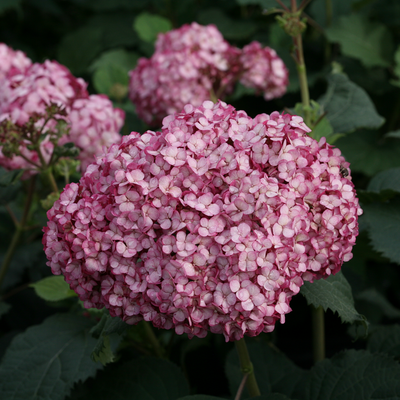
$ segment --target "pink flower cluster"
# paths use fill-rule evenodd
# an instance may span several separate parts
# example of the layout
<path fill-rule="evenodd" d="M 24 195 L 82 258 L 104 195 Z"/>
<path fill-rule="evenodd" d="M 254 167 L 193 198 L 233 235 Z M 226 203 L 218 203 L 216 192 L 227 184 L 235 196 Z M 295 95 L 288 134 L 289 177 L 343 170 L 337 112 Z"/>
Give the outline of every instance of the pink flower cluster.
<path fill-rule="evenodd" d="M 124 121 L 124 111 L 117 109 L 113 109 L 111 101 L 103 95 L 89 96 L 86 88 L 87 84 L 83 79 L 74 77 L 66 67 L 54 61 L 47 60 L 42 64 L 38 63 L 30 64 L 30 60 L 22 57 L 21 52 L 13 52 L 9 49 L 6 60 L 8 65 L 25 65 L 25 69 L 20 68 L 20 73 L 9 73 L 0 80 L 0 121 L 8 119 L 21 126 L 27 123 L 30 117 L 37 113 L 44 114 L 48 105 L 53 103 L 64 107 L 69 115 L 66 118 L 69 123 L 71 130 L 69 138 L 61 138 L 60 145 L 71 140 L 80 150 L 81 169 L 83 172 L 87 165 L 95 160 L 94 155 L 102 152 L 103 146 L 107 146 L 120 141 L 119 131 Z M 8 169 L 20 168 L 29 170 L 25 177 L 37 173 L 37 167 L 33 164 L 39 164 L 39 157 L 36 151 L 27 150 L 29 140 L 25 140 L 20 147 L 20 151 L 25 158 L 18 156 L 8 158 L 3 155 L 0 148 L 0 165 Z M 46 162 L 50 159 L 54 146 L 46 137 L 41 143 L 41 151 Z M 46 126 L 46 130 L 55 126 L 55 120 Z M 43 119 L 36 124 L 42 127 Z M 10 58 L 14 54 L 14 61 Z M 4 60 L 0 58 L 0 65 Z"/>
<path fill-rule="evenodd" d="M 70 124 L 70 130 L 69 135 L 62 137 L 59 143 L 60 145 L 68 142 L 72 142 L 81 150 L 79 156 L 81 162 L 80 171 L 85 171 L 88 165 L 95 162 L 95 156 L 101 154 L 104 148 L 121 141 L 121 136 L 119 133 L 124 123 L 125 114 L 123 110 L 113 107 L 112 103 L 106 95 L 91 95 L 86 98 L 76 99 L 71 106 L 68 116 Z"/>
<path fill-rule="evenodd" d="M 318 142 L 306 135 L 310 130 L 300 117 L 275 113 L 258 115 L 253 119 L 223 102 L 206 101 L 200 106 L 185 105 L 183 112 L 164 118 L 162 132 L 133 133 L 124 137 L 121 143 L 113 145 L 88 168 L 78 184 L 69 184 L 48 212 L 48 223 L 44 230 L 43 242 L 49 265 L 55 275 L 62 274 L 87 307 L 107 308 L 112 316 L 118 316 L 131 325 L 143 319 L 160 328 L 173 329 L 179 334 L 204 337 L 208 331 L 224 334 L 226 341 L 273 331 L 277 319 L 284 323 L 291 297 L 297 293 L 305 280 L 324 278 L 339 271 L 342 263 L 352 257 L 351 251 L 358 233 L 358 217 L 361 213 L 350 176 L 342 173 L 349 168 L 340 152 L 322 139 Z"/>
<path fill-rule="evenodd" d="M 267 47 L 263 49 L 258 42 L 254 42 L 242 50 L 230 45 L 223 37 L 214 25 L 202 26 L 194 22 L 164 34 L 159 34 L 156 44 L 155 52 L 150 59 L 140 58 L 136 68 L 130 72 L 130 81 L 129 94 L 131 101 L 135 104 L 138 115 L 149 125 L 159 125 L 165 116 L 181 110 L 187 102 L 197 107 L 204 101 L 214 97 L 223 98 L 232 91 L 236 82 L 243 76 L 241 80 L 243 84 L 254 88 L 263 93 L 267 100 L 281 96 L 285 93 L 288 82 L 288 72 L 283 63 L 273 50 Z"/>
<path fill-rule="evenodd" d="M 244 72 L 241 77 L 240 81 L 244 86 L 256 89 L 258 92 L 263 93 L 266 100 L 269 100 L 283 96 L 289 83 L 287 70 L 281 58 L 277 55 L 276 51 L 268 47 L 263 48 L 259 42 L 254 41 L 242 49 L 241 60 Z"/>
<path fill-rule="evenodd" d="M 27 68 L 31 66 L 32 62 L 22 51 L 15 51 L 3 43 L 0 43 L 0 80 L 6 77 L 10 77 L 14 75 L 20 74 L 24 74 Z"/>

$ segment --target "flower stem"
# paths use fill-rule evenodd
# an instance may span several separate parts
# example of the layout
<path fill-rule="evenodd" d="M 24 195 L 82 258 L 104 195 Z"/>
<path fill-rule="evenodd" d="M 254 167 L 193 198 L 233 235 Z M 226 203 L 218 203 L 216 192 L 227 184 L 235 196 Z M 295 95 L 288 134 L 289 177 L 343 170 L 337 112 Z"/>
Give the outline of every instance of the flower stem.
<path fill-rule="evenodd" d="M 255 376 L 253 368 L 253 364 L 251 362 L 247 347 L 244 338 L 243 338 L 235 342 L 236 349 L 238 353 L 240 361 L 241 370 L 244 375 L 247 375 L 246 386 L 249 393 L 250 397 L 255 397 L 261 395 Z"/>
<path fill-rule="evenodd" d="M 1 286 L 13 257 L 23 232 L 25 230 L 32 201 L 34 193 L 35 186 L 36 176 L 32 176 L 28 190 L 28 195 L 25 204 L 21 221 L 17 225 L 9 246 L 0 268 L 0 286 Z"/>
<path fill-rule="evenodd" d="M 152 327 L 150 323 L 146 321 L 143 321 L 143 325 L 147 336 L 150 342 L 152 348 L 157 356 L 157 357 L 161 358 L 165 358 L 164 350 L 161 345 L 156 336 Z"/>
<path fill-rule="evenodd" d="M 316 308 L 312 306 L 312 314 L 313 348 L 313 357 L 314 363 L 321 361 L 325 358 L 325 340 L 324 317 L 324 309 L 320 306 Z"/>
<path fill-rule="evenodd" d="M 299 33 L 297 36 L 293 37 L 294 44 L 296 55 L 295 59 L 297 67 L 298 74 L 302 101 L 304 113 L 304 121 L 308 127 L 310 124 L 310 98 L 307 78 L 306 67 L 304 59 L 303 45 L 302 40 L 302 35 Z M 296 0 L 291 0 L 292 12 L 293 13 L 297 12 L 297 4 Z"/>
<path fill-rule="evenodd" d="M 58 193 L 59 193 L 59 190 L 56 181 L 52 172 L 50 168 L 45 171 L 45 172 L 47 176 L 51 186 L 53 190 L 53 192 Z"/>

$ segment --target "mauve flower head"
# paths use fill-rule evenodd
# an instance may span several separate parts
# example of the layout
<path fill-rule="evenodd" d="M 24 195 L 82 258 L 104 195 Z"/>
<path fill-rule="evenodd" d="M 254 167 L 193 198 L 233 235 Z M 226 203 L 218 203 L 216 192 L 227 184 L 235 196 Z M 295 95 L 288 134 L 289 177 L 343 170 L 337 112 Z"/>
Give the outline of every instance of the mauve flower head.
<path fill-rule="evenodd" d="M 80 169 L 83 173 L 86 170 L 87 166 L 95 161 L 95 156 L 102 153 L 104 147 L 108 147 L 115 143 L 119 143 L 121 139 L 120 131 L 124 123 L 125 114 L 123 110 L 113 107 L 112 103 L 106 95 L 91 95 L 87 98 L 78 98 L 72 104 L 67 118 L 70 126 L 69 134 L 61 138 L 59 142 L 60 145 L 71 141 L 80 151 L 78 158 L 81 162 Z"/>
<path fill-rule="evenodd" d="M 284 115 L 277 112 L 259 115 L 253 118 L 223 102 L 206 101 L 200 106 L 185 105 L 183 112 L 164 118 L 162 132 L 131 133 L 118 144 L 114 144 L 88 168 L 79 183 L 69 183 L 48 213 L 48 223 L 44 230 L 43 242 L 49 265 L 55 275 L 62 274 L 87 307 L 107 308 L 112 316 L 118 316 L 131 325 L 143 319 L 160 328 L 175 329 L 176 333 L 204 337 L 208 331 L 222 333 L 227 341 L 273 331 L 276 321 L 284 322 L 286 314 L 291 311 L 289 303 L 292 296 L 298 293 L 304 281 L 324 278 L 339 271 L 343 262 L 353 257 L 351 251 L 358 233 L 358 215 L 362 214 L 350 175 L 340 173 L 349 166 L 339 151 L 322 139 L 318 142 L 307 135 L 310 130 L 299 116 Z"/>
<path fill-rule="evenodd" d="M 159 34 L 155 47 L 155 52 L 150 59 L 140 58 L 136 68 L 130 72 L 129 98 L 135 104 L 138 115 L 149 125 L 159 125 L 165 116 L 181 110 L 185 104 L 190 103 L 195 106 L 199 106 L 204 101 L 210 98 L 210 93 L 213 92 L 221 97 L 232 91 L 236 76 L 239 71 L 239 60 L 240 50 L 226 42 L 222 35 L 214 25 L 202 26 L 194 22 L 164 34 Z"/>
<path fill-rule="evenodd" d="M 262 47 L 259 42 L 254 41 L 242 49 L 241 59 L 242 67 L 245 71 L 241 77 L 240 81 L 244 86 L 253 88 L 264 95 L 265 100 L 269 100 L 280 97 L 284 95 L 289 82 L 288 77 L 288 71 L 281 58 L 277 55 L 276 51 L 268 47 Z"/>
<path fill-rule="evenodd" d="M 76 98 L 88 98 L 87 85 L 82 79 L 74 77 L 66 67 L 55 61 L 46 60 L 43 64 L 36 63 L 27 68 L 23 74 L 16 74 L 3 81 L 0 90 L 0 121 L 8 119 L 20 126 L 25 125 L 34 114 L 46 114 L 46 108 L 53 103 L 63 107 L 68 111 Z M 17 156 L 10 158 L 4 156 L 0 149 L 0 165 L 8 169 L 27 169 L 23 177 L 26 178 L 33 174 L 37 173 L 37 168 L 23 157 Z M 26 140 L 20 147 L 20 152 L 31 161 L 36 162 L 39 158 L 37 152 L 26 149 L 30 141 Z M 41 145 L 46 163 L 50 159 L 54 146 L 50 141 L 44 140 Z M 53 128 L 57 122 L 53 120 L 47 124 L 46 129 Z M 44 122 L 43 118 L 36 123 L 39 128 Z"/>
<path fill-rule="evenodd" d="M 9 78 L 15 75 L 24 74 L 27 68 L 31 66 L 32 62 L 23 52 L 18 50 L 16 51 L 11 48 L 4 43 L 0 43 L 0 80 L 0 84 L 3 84 L 1 80 L 5 78 Z"/>

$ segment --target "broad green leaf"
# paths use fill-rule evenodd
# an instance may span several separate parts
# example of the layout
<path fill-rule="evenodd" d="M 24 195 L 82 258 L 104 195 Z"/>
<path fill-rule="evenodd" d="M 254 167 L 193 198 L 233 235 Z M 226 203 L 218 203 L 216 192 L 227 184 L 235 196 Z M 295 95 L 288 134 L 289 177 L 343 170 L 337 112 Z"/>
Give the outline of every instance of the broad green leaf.
<path fill-rule="evenodd" d="M 87 1 L 76 0 L 83 6 L 92 9 L 96 11 L 111 11 L 119 9 L 125 9 L 129 10 L 133 9 L 140 9 L 144 7 L 148 4 L 148 0 L 112 0 L 114 1 L 106 0 L 85 0 Z"/>
<path fill-rule="evenodd" d="M 0 318 L 5 314 L 11 309 L 11 305 L 3 301 L 0 301 Z"/>
<path fill-rule="evenodd" d="M 150 14 L 146 12 L 143 12 L 136 17 L 134 21 L 133 26 L 135 30 L 141 39 L 147 42 L 152 43 L 156 40 L 159 33 L 163 33 L 168 31 L 172 29 L 172 25 L 170 21 L 162 16 Z"/>
<path fill-rule="evenodd" d="M 400 358 L 400 325 L 396 324 L 397 325 L 384 326 L 380 327 L 372 332 L 368 340 L 367 348 L 370 352 L 375 353 L 383 353 L 393 357 Z"/>
<path fill-rule="evenodd" d="M 389 189 L 396 192 L 400 192 L 400 167 L 394 168 L 383 171 L 373 177 L 369 184 L 367 188 L 368 191 L 376 192 L 378 193 L 384 190 Z"/>
<path fill-rule="evenodd" d="M 36 272 L 41 268 L 39 264 L 44 256 L 42 240 L 38 240 L 27 244 L 18 246 L 10 265 L 2 285 L 2 290 L 5 290 L 21 282 L 24 271 L 28 269 L 33 270 L 31 275 L 37 275 Z M 0 264 L 5 254 L 0 254 Z M 44 261 L 43 269 L 48 270 Z"/>
<path fill-rule="evenodd" d="M 103 314 L 101 319 L 97 325 L 92 328 L 90 332 L 94 337 L 98 339 L 91 356 L 94 361 L 98 361 L 105 365 L 111 362 L 115 361 L 115 355 L 114 353 L 122 338 L 121 334 L 131 326 L 127 325 L 121 318 L 116 317 L 112 317 L 108 314 Z"/>
<path fill-rule="evenodd" d="M 327 117 L 333 128 L 335 133 L 347 133 L 359 128 L 378 128 L 384 123 L 384 119 L 377 113 L 374 105 L 368 95 L 363 89 L 352 82 L 343 74 L 336 73 L 328 76 L 328 85 L 327 92 L 317 101 L 324 108 L 327 113 Z"/>
<path fill-rule="evenodd" d="M 283 354 L 274 349 L 265 342 L 249 342 L 247 345 L 260 391 L 264 395 L 278 392 L 295 398 L 298 390 L 298 385 L 303 384 L 307 379 L 307 371 L 298 367 Z M 231 395 L 234 396 L 238 389 L 243 377 L 241 370 L 239 359 L 236 349 L 232 349 L 228 354 L 225 365 L 225 369 L 229 384 Z M 248 396 L 246 388 L 244 391 L 243 398 Z"/>
<path fill-rule="evenodd" d="M 129 399 L 152 400 L 175 400 L 188 394 L 189 388 L 185 376 L 176 365 L 166 360 L 148 357 L 144 357 L 126 362 L 111 370 L 107 370 L 100 374 L 87 400 L 120 400 Z"/>
<path fill-rule="evenodd" d="M 397 139 L 387 138 L 382 138 L 378 132 L 372 131 L 358 131 L 338 140 L 335 144 L 343 153 L 347 161 L 349 161 L 351 170 L 361 172 L 371 177 L 381 171 L 396 167 L 400 167 L 400 143 Z"/>
<path fill-rule="evenodd" d="M 365 317 L 359 314 L 354 307 L 354 301 L 350 285 L 342 273 L 339 271 L 336 275 L 332 275 L 325 279 L 316 280 L 313 283 L 307 282 L 301 287 L 301 293 L 306 299 L 308 303 L 316 307 L 322 306 L 325 311 L 329 308 L 334 312 L 337 312 L 343 323 L 344 322 L 350 323 L 361 322 L 366 326 L 367 323 Z"/>
<path fill-rule="evenodd" d="M 126 70 L 118 65 L 109 65 L 100 68 L 96 70 L 93 76 L 93 83 L 97 91 L 97 92 L 106 94 L 110 97 L 117 99 L 123 99 L 126 95 L 128 91 L 129 76 Z"/>
<path fill-rule="evenodd" d="M 224 37 L 224 38 L 232 40 L 243 39 L 247 38 L 254 34 L 256 30 L 256 25 L 252 22 L 244 20 L 235 20 L 231 18 L 219 9 L 215 8 L 210 8 L 204 10 L 199 13 L 198 18 L 199 23 L 204 25 L 211 24 L 215 24 Z"/>
<path fill-rule="evenodd" d="M 103 53 L 90 65 L 89 70 L 92 72 L 96 71 L 97 69 L 116 65 L 123 69 L 127 72 L 135 68 L 139 56 L 136 52 L 131 52 L 121 48 L 107 51 Z"/>
<path fill-rule="evenodd" d="M 18 400 L 34 399 L 41 400 L 63 400 L 69 392 L 75 382 L 82 381 L 95 374 L 101 365 L 93 362 L 89 357 L 96 340 L 90 336 L 88 332 L 93 323 L 89 319 L 75 315 L 67 314 L 59 314 L 48 318 L 42 324 L 28 328 L 25 332 L 15 337 L 7 350 L 0 366 L 0 398 Z"/>
<path fill-rule="evenodd" d="M 396 76 L 399 79 L 397 80 L 392 80 L 391 83 L 396 86 L 400 87 L 400 46 L 398 46 L 394 56 L 395 62 L 394 71 L 393 71 Z"/>
<path fill-rule="evenodd" d="M 343 54 L 347 56 L 359 59 L 366 67 L 378 66 L 387 67 L 391 66 L 391 57 L 393 50 L 393 41 L 389 31 L 384 24 L 371 22 L 365 17 L 359 14 L 353 14 L 342 16 L 339 20 L 334 22 L 332 26 L 326 29 L 326 34 L 329 41 L 339 43 Z"/>
<path fill-rule="evenodd" d="M 30 285 L 35 291 L 38 296 L 47 301 L 59 301 L 64 300 L 68 298 L 77 296 L 75 292 L 71 290 L 69 284 L 64 280 L 64 276 L 60 275 L 58 276 L 50 276 Z"/>
<path fill-rule="evenodd" d="M 387 318 L 396 319 L 400 318 L 400 310 L 392 305 L 386 298 L 384 295 L 379 292 L 374 288 L 372 288 L 363 291 L 357 294 L 356 299 L 358 300 L 362 300 L 370 304 L 376 305 L 382 312 Z"/>
<path fill-rule="evenodd" d="M 318 363 L 310 371 L 309 387 L 306 392 L 308 396 L 300 398 L 310 400 L 343 400 L 398 399 L 400 394 L 399 389 L 400 364 L 389 357 L 381 354 L 372 354 L 367 351 L 362 351 L 350 350 L 338 354 L 331 358 Z"/>
<path fill-rule="evenodd" d="M 399 139 L 400 137 L 400 130 L 395 130 L 397 131 L 392 131 L 385 134 L 385 138 L 395 138 Z"/>
<path fill-rule="evenodd" d="M 0 14 L 8 10 L 13 9 L 19 10 L 21 5 L 21 1 L 23 0 L 1 0 L 0 3 Z"/>
<path fill-rule="evenodd" d="M 63 37 L 58 52 L 58 58 L 60 62 L 65 65 L 75 74 L 83 74 L 87 68 L 95 57 L 102 49 L 102 44 L 103 30 L 99 27 L 93 27 L 85 26 L 77 30 L 69 33 Z"/>
<path fill-rule="evenodd" d="M 328 14 L 327 5 L 330 4 L 331 10 L 330 16 L 331 20 L 330 23 L 336 20 L 342 15 L 348 15 L 351 11 L 353 0 L 335 0 L 328 3 L 324 0 L 313 0 L 310 5 L 306 12 L 309 12 L 313 18 L 317 23 L 325 28 L 328 24 L 327 22 Z"/>
<path fill-rule="evenodd" d="M 277 2 L 276 0 L 236 0 L 236 2 L 240 5 L 254 5 L 252 4 L 259 5 L 265 9 L 278 8 L 280 9 L 281 7 Z M 284 0 L 282 1 L 289 9 L 290 7 L 290 0 Z"/>
<path fill-rule="evenodd" d="M 397 197 L 384 204 L 380 203 L 374 203 L 362 205 L 368 226 L 369 235 L 373 248 L 395 263 L 400 264 L 400 248 L 399 244 L 400 232 L 400 199 Z"/>
<path fill-rule="evenodd" d="M 97 29 L 101 29 L 102 33 L 102 50 L 120 47 L 131 46 L 137 45 L 139 41 L 139 37 L 132 29 L 132 14 L 125 12 L 106 12 L 108 13 L 96 14 L 87 21 L 87 26 Z"/>
<path fill-rule="evenodd" d="M 19 169 L 17 170 L 7 171 L 7 170 L 1 167 L 0 168 L 0 187 L 6 187 L 12 184 L 16 183 L 21 176 L 23 172 L 24 171 Z"/>

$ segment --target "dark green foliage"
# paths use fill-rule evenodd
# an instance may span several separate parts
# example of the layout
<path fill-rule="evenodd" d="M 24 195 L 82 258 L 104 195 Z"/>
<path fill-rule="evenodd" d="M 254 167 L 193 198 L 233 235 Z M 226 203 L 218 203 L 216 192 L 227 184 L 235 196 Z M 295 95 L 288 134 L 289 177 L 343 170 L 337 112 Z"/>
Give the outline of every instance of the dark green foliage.
<path fill-rule="evenodd" d="M 250 354 L 261 393 L 255 400 L 379 400 L 400 399 L 400 266 L 400 1 L 394 0 L 312 0 L 305 9 L 310 22 L 302 37 L 315 125 L 312 133 L 317 140 L 323 137 L 337 146 L 350 164 L 351 173 L 363 210 L 354 258 L 343 266 L 343 271 L 327 279 L 304 284 L 290 304 L 293 309 L 282 326 L 278 322 L 274 332 L 248 339 Z M 44 177 L 38 177 L 26 225 L 0 290 L 0 398 L 6 400 L 217 400 L 234 398 L 243 379 L 237 354 L 232 343 L 225 343 L 222 336 L 210 334 L 204 339 L 176 335 L 173 331 L 154 330 L 155 338 L 151 336 L 144 322 L 132 327 L 105 310 L 85 309 L 61 276 L 52 276 L 43 251 L 41 230 L 47 219 L 41 204 L 50 205 L 59 194 L 53 193 Z M 288 92 L 282 98 L 267 102 L 253 90 L 238 84 L 227 101 L 252 116 L 277 110 L 304 114 L 292 40 L 278 24 L 272 12 L 281 6 L 274 0 L 0 0 L 0 41 L 23 51 L 37 63 L 51 58 L 67 66 L 73 74 L 87 80 L 89 93 L 103 93 L 127 114 L 122 134 L 147 130 L 128 98 L 129 74 L 141 57 L 151 57 L 157 34 L 188 23 L 215 24 L 227 40 L 240 48 L 255 40 L 274 48 L 285 63 L 290 73 Z M 22 171 L 7 171 L 0 167 L 0 263 L 4 260 L 12 236 L 21 220 L 29 182 L 21 179 Z M 312 366 L 311 306 L 325 309 L 326 347 L 327 359 Z M 59 189 L 69 180 L 77 181 L 75 148 L 68 146 L 57 149 L 59 157 L 69 157 L 70 164 L 62 158 L 54 171 Z M 245 387 L 240 399 L 250 398 Z M 156 338 L 160 342 L 161 350 L 152 342 Z M 289 8 L 291 0 L 281 0 Z M 153 357 L 158 353 L 167 359 Z"/>

